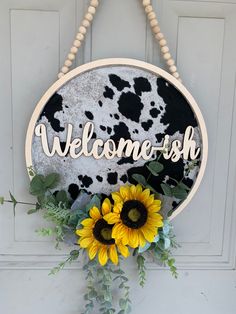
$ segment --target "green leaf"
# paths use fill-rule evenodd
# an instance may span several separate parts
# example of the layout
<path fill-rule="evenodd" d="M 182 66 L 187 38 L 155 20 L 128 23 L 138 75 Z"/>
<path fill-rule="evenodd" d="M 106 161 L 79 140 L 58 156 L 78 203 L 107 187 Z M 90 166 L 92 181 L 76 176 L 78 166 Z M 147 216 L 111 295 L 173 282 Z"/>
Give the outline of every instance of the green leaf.
<path fill-rule="evenodd" d="M 38 230 L 35 231 L 41 236 L 44 237 L 51 236 L 53 234 L 53 230 L 49 228 L 42 228 Z"/>
<path fill-rule="evenodd" d="M 96 195 L 94 195 L 91 200 L 87 205 L 85 209 L 86 212 L 88 212 L 91 208 L 95 206 L 95 207 L 100 208 L 101 204 L 101 202 L 100 198 Z"/>
<path fill-rule="evenodd" d="M 178 199 L 182 200 L 186 199 L 186 198 L 188 194 L 186 190 L 182 188 L 178 185 L 176 187 L 172 188 L 172 195 Z"/>
<path fill-rule="evenodd" d="M 78 256 L 79 258 L 80 252 L 79 250 L 73 250 L 70 252 L 70 256 L 72 261 L 77 260 Z"/>
<path fill-rule="evenodd" d="M 0 205 L 3 205 L 4 203 L 4 197 L 0 197 Z"/>
<path fill-rule="evenodd" d="M 119 300 L 119 305 L 122 310 L 125 310 L 127 305 L 127 300 L 126 300 L 122 298 Z"/>
<path fill-rule="evenodd" d="M 60 202 L 63 203 L 67 203 L 68 201 L 68 199 L 66 191 L 62 190 L 58 192 L 57 192 L 56 196 L 56 200 L 59 204 Z"/>
<path fill-rule="evenodd" d="M 43 205 L 45 201 L 45 195 L 39 195 L 38 197 L 37 195 L 37 200 L 40 205 L 43 206 Z"/>
<path fill-rule="evenodd" d="M 146 273 L 145 260 L 144 256 L 143 256 L 139 254 L 137 257 L 138 270 L 139 278 L 139 283 L 141 287 L 144 287 L 146 279 Z"/>
<path fill-rule="evenodd" d="M 35 196 L 39 196 L 43 195 L 46 191 L 46 189 L 44 185 L 44 180 L 45 180 L 44 176 L 40 175 L 35 175 L 31 181 L 30 184 L 30 193 Z"/>
<path fill-rule="evenodd" d="M 35 208 L 28 210 L 27 213 L 29 215 L 36 213 L 38 210 Z"/>
<path fill-rule="evenodd" d="M 139 174 L 133 174 L 132 177 L 134 180 L 143 186 L 146 186 L 147 185 L 147 181 L 146 181 L 145 177 Z"/>
<path fill-rule="evenodd" d="M 175 209 L 171 209 L 170 212 L 169 210 L 167 216 L 169 217 L 174 213 Z"/>
<path fill-rule="evenodd" d="M 47 175 L 45 179 L 45 183 L 44 183 L 46 188 L 51 189 L 55 188 L 57 185 L 60 179 L 60 178 L 59 174 L 55 173 L 50 173 L 52 174 Z"/>
<path fill-rule="evenodd" d="M 162 191 L 163 189 L 164 195 L 171 197 L 172 196 L 173 196 L 172 192 L 172 188 L 168 185 L 163 183 L 161 185 Z"/>
<path fill-rule="evenodd" d="M 181 182 L 178 184 L 180 188 L 187 190 L 185 191 L 190 191 L 191 189 L 186 185 L 182 182 Z"/>
<path fill-rule="evenodd" d="M 13 204 L 13 209 L 14 215 L 15 217 L 15 210 L 17 203 L 18 203 L 14 197 L 9 190 L 10 197 Z"/>
<path fill-rule="evenodd" d="M 147 167 L 151 173 L 155 176 L 158 176 L 161 171 L 163 171 L 164 167 L 160 162 L 156 161 L 154 161 L 150 162 L 147 166 Z"/>
<path fill-rule="evenodd" d="M 149 191 L 152 191 L 155 195 L 157 198 L 159 195 L 159 194 L 151 185 L 147 184 L 146 187 L 147 188 L 151 190 Z"/>

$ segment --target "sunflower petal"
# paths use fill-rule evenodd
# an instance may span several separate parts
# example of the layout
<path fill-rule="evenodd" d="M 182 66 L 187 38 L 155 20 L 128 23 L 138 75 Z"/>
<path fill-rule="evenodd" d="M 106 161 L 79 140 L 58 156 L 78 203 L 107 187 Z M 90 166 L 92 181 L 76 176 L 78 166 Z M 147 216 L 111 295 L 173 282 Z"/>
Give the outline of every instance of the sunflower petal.
<path fill-rule="evenodd" d="M 79 240 L 79 244 L 82 248 L 86 248 L 90 245 L 91 245 L 94 240 L 94 238 L 92 237 L 85 237 L 87 238 L 82 238 Z"/>
<path fill-rule="evenodd" d="M 113 192 L 112 194 L 111 192 L 112 198 L 113 199 L 115 203 L 123 202 L 123 200 L 119 192 Z"/>
<path fill-rule="evenodd" d="M 154 194 L 150 195 L 148 199 L 145 201 L 145 205 L 147 208 L 153 204 L 154 200 L 154 195 L 152 195 Z"/>
<path fill-rule="evenodd" d="M 152 205 L 151 205 L 147 208 L 148 210 L 148 212 L 153 213 L 158 213 L 156 212 L 160 211 L 161 206 L 155 204 L 155 199 Z"/>
<path fill-rule="evenodd" d="M 150 190 L 148 189 L 146 189 L 140 194 L 139 199 L 139 200 L 145 203 L 148 199 L 150 195 Z"/>
<path fill-rule="evenodd" d="M 80 229 L 76 230 L 76 234 L 79 236 L 84 237 L 90 237 L 88 236 L 92 235 L 92 229 L 90 228 L 82 228 L 84 229 Z"/>
<path fill-rule="evenodd" d="M 107 198 L 103 201 L 102 206 L 102 214 L 105 215 L 111 212 L 111 203 L 109 199 Z"/>
<path fill-rule="evenodd" d="M 128 245 L 129 243 L 129 239 L 128 232 L 120 239 L 122 244 L 124 245 Z"/>
<path fill-rule="evenodd" d="M 120 214 L 121 211 L 123 206 L 123 203 L 116 203 L 113 208 L 113 212 L 119 214 Z"/>
<path fill-rule="evenodd" d="M 140 230 L 138 234 L 139 238 L 139 245 L 140 247 L 144 247 L 146 245 L 146 241 L 144 236 L 142 232 Z"/>
<path fill-rule="evenodd" d="M 120 239 L 124 237 L 125 236 L 126 236 L 128 228 L 121 223 L 117 223 L 117 225 L 116 223 L 112 230 L 112 238 L 116 239 Z"/>
<path fill-rule="evenodd" d="M 103 266 L 106 264 L 108 259 L 107 248 L 106 246 L 102 246 L 99 251 L 98 256 L 99 263 Z"/>
<path fill-rule="evenodd" d="M 149 214 L 147 221 L 148 224 L 154 226 L 158 228 L 158 227 L 162 227 L 163 225 L 163 218 L 160 214 L 156 213 L 153 213 Z"/>
<path fill-rule="evenodd" d="M 118 214 L 114 213 L 110 213 L 106 215 L 102 218 L 108 222 L 108 224 L 114 224 L 120 221 L 120 218 Z"/>
<path fill-rule="evenodd" d="M 128 200 L 130 198 L 129 187 L 127 186 L 121 186 L 120 190 L 120 194 L 123 200 L 124 201 Z"/>
<path fill-rule="evenodd" d="M 117 246 L 119 250 L 119 251 L 123 257 L 127 258 L 130 254 L 128 247 L 122 244 L 123 243 L 118 243 L 120 244 L 117 244 Z"/>
<path fill-rule="evenodd" d="M 135 199 L 136 201 L 136 186 L 135 185 L 131 185 L 130 189 L 131 193 L 131 198 Z"/>
<path fill-rule="evenodd" d="M 154 234 L 154 232 L 145 226 L 141 228 L 142 234 L 143 232 L 144 237 L 147 241 L 151 243 L 153 242 L 155 237 L 157 233 L 156 231 Z"/>
<path fill-rule="evenodd" d="M 94 259 L 98 251 L 98 245 L 91 245 L 88 250 L 88 253 L 90 260 Z"/>
<path fill-rule="evenodd" d="M 109 255 L 110 259 L 113 263 L 113 264 L 117 265 L 118 263 L 118 256 L 117 252 L 116 247 L 115 245 L 111 245 L 109 249 Z"/>
<path fill-rule="evenodd" d="M 138 232 L 137 230 L 129 229 L 129 245 L 133 248 L 137 248 L 139 245 L 139 239 Z"/>
<path fill-rule="evenodd" d="M 90 218 L 85 218 L 87 219 L 84 219 L 81 223 L 83 226 L 88 227 L 92 227 L 94 224 L 94 220 Z"/>
<path fill-rule="evenodd" d="M 102 217 L 100 212 L 98 208 L 94 206 L 94 207 L 91 208 L 89 212 L 90 217 L 94 219 L 95 220 L 101 219 Z"/>

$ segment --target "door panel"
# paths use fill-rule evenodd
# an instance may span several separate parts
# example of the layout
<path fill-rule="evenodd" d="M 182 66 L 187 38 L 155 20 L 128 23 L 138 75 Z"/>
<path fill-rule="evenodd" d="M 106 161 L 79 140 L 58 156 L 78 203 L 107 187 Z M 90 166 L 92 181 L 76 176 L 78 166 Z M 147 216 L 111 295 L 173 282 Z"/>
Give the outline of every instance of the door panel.
<path fill-rule="evenodd" d="M 153 0 L 163 32 L 167 38 L 169 47 L 177 63 L 183 82 L 197 101 L 205 118 L 209 139 L 209 158 L 206 173 L 201 186 L 190 205 L 174 221 L 175 231 L 181 246 L 176 253 L 180 276 L 180 280 L 174 281 L 167 272 L 153 264 L 149 264 L 148 281 L 145 291 L 137 288 L 136 267 L 132 261 L 128 263 L 135 314 L 141 313 L 145 310 L 149 313 L 172 314 L 188 314 L 191 307 L 191 313 L 223 314 L 234 314 L 236 305 L 234 296 L 236 279 L 235 268 L 235 201 L 236 148 L 234 144 L 236 140 L 235 79 L 236 55 L 236 0 L 226 1 L 187 1 Z M 60 67 L 63 63 L 89 1 L 75 0 L 1 0 L 0 5 L 0 141 L 1 145 L 0 168 L 0 194 L 7 195 L 9 189 L 15 194 L 18 200 L 32 201 L 27 192 L 29 181 L 25 170 L 24 151 L 24 142 L 27 125 L 35 105 L 46 90 L 55 80 Z M 47 277 L 48 270 L 64 258 L 69 248 L 55 249 L 52 239 L 42 239 L 33 231 L 46 225 L 40 214 L 28 216 L 26 211 L 31 207 L 17 206 L 15 217 L 10 205 L 4 205 L 0 210 L 0 313 L 9 314 L 48 313 L 77 314 L 83 302 L 81 296 L 85 283 L 78 264 L 72 265 L 56 277 Z M 75 65 L 100 58 L 113 57 L 125 57 L 141 59 L 165 69 L 165 65 L 139 2 L 135 0 L 103 0 L 82 48 L 80 49 Z"/>

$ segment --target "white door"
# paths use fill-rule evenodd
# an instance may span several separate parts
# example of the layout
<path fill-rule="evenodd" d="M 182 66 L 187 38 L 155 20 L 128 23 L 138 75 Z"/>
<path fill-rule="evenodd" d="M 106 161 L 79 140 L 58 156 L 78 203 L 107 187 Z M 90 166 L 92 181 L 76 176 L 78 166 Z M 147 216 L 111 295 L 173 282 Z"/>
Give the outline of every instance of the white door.
<path fill-rule="evenodd" d="M 159 20 L 177 64 L 184 83 L 196 99 L 204 115 L 209 134 L 209 159 L 206 174 L 200 189 L 190 205 L 175 219 L 174 223 L 177 239 L 182 246 L 176 253 L 179 271 L 179 280 L 174 280 L 167 271 L 153 265 L 149 265 L 147 285 L 144 289 L 138 288 L 135 264 L 130 263 L 128 271 L 132 289 L 133 313 L 168 314 L 236 314 L 235 229 L 236 127 L 235 93 L 236 53 L 236 0 L 219 1 L 209 0 L 182 1 L 174 0 L 154 0 L 153 4 L 158 14 Z M 30 200 L 27 192 L 28 182 L 24 160 L 24 142 L 27 125 L 33 109 L 45 90 L 53 83 L 69 49 L 88 2 L 79 0 L 0 0 L 0 191 L 0 195 L 7 195 L 9 188 L 16 195 L 17 199 Z M 27 216 L 27 207 L 18 205 L 15 216 L 10 206 L 0 207 L 0 314 L 71 314 L 80 313 L 83 306 L 82 296 L 85 285 L 83 274 L 76 264 L 54 277 L 48 276 L 49 270 L 65 257 L 66 250 L 56 251 L 51 240 L 39 238 L 33 231 L 44 224 L 40 215 Z M 79 53 L 77 64 L 104 57 L 127 57 L 141 59 L 164 68 L 164 64 L 160 57 L 159 48 L 153 39 L 141 5 L 141 1 L 133 0 L 102 0 L 92 28 L 89 32 L 84 47 Z"/>

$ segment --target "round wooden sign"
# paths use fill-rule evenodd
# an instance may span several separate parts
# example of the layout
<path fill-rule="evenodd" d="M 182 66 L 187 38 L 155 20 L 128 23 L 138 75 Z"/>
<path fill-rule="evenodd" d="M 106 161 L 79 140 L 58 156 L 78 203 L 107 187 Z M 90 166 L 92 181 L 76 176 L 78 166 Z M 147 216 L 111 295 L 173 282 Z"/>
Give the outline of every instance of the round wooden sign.
<path fill-rule="evenodd" d="M 119 189 L 120 185 L 140 183 L 146 185 L 162 199 L 162 213 L 173 218 L 187 205 L 198 188 L 204 172 L 206 164 L 208 147 L 206 127 L 201 113 L 194 99 L 181 83 L 162 69 L 144 62 L 130 59 L 105 59 L 83 65 L 75 69 L 56 82 L 45 94 L 37 105 L 31 119 L 28 129 L 26 141 L 26 159 L 27 167 L 33 167 L 37 173 L 45 174 L 55 172 L 61 174 L 61 180 L 59 188 L 67 190 L 71 197 L 75 200 L 81 190 L 94 194 L 108 194 Z"/>

